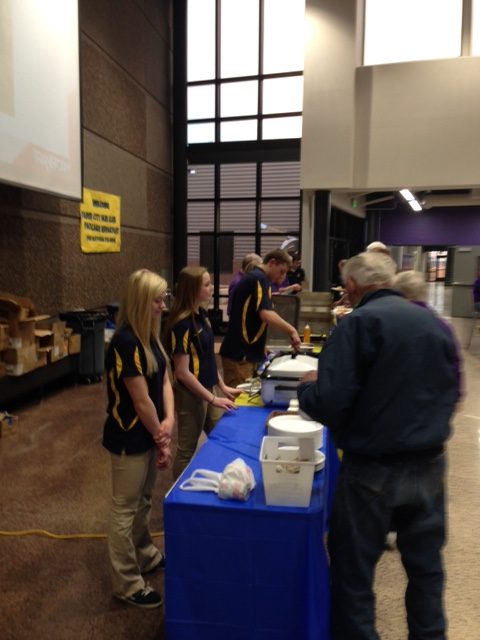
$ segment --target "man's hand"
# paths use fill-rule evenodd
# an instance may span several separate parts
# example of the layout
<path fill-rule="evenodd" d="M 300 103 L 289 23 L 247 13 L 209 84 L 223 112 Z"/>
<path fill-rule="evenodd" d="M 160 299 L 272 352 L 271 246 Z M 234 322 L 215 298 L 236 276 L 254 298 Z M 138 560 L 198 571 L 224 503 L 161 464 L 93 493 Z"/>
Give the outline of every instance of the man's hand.
<path fill-rule="evenodd" d="M 301 384 L 306 382 L 310 382 L 318 380 L 317 379 L 317 372 L 315 371 L 309 371 L 301 378 L 300 383 Z"/>
<path fill-rule="evenodd" d="M 299 351 L 301 346 L 301 341 L 300 337 L 298 333 L 294 328 L 293 330 L 290 334 L 290 340 L 292 348 L 296 351 Z"/>

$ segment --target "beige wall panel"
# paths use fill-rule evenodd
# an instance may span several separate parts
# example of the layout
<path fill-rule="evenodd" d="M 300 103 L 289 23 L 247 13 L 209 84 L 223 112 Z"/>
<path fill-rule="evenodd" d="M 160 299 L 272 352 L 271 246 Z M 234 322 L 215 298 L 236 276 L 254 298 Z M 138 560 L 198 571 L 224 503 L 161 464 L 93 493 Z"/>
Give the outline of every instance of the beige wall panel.
<path fill-rule="evenodd" d="M 81 43 L 83 127 L 95 133 L 137 156 L 145 159 L 146 151 L 145 94 L 141 89 L 130 77 L 107 58 L 97 47 L 82 38 Z"/>
<path fill-rule="evenodd" d="M 146 101 L 146 121 L 147 161 L 166 172 L 171 174 L 173 170 L 172 161 L 171 119 L 170 112 L 156 102 L 147 96 Z"/>
<path fill-rule="evenodd" d="M 338 3 L 327 0 L 307 0 L 306 14 L 307 24 L 307 36 L 305 52 L 303 126 L 301 152 L 301 189 L 340 188 L 350 184 L 353 180 L 355 69 L 355 30 L 356 0 L 344 0 Z"/>
<path fill-rule="evenodd" d="M 305 63 L 304 108 L 301 165 L 301 185 L 302 189 L 389 190 L 403 187 L 418 188 L 445 188 L 474 187 L 480 184 L 478 169 L 480 162 L 480 57 L 472 57 L 391 64 L 356 68 L 359 60 L 355 22 L 362 22 L 356 13 L 357 1 L 307 0 L 307 42 Z"/>
<path fill-rule="evenodd" d="M 355 186 L 379 189 L 403 187 L 420 188 L 430 187 L 436 188 L 472 186 L 480 184 L 478 168 L 480 164 L 480 58 L 474 57 L 358 68 L 357 125 L 363 141 L 357 147 Z"/>

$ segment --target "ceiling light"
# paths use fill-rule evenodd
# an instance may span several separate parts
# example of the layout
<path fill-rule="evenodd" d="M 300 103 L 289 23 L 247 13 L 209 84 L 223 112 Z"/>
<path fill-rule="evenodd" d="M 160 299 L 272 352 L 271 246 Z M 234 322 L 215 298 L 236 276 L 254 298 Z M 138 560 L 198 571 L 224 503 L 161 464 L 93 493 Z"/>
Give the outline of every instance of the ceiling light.
<path fill-rule="evenodd" d="M 414 195 L 411 192 L 411 191 L 405 188 L 405 189 L 400 190 L 400 194 L 409 202 L 415 199 Z"/>
<path fill-rule="evenodd" d="M 422 207 L 417 200 L 413 199 L 414 200 L 409 201 L 409 204 L 414 211 L 419 212 L 417 211 L 422 211 Z"/>

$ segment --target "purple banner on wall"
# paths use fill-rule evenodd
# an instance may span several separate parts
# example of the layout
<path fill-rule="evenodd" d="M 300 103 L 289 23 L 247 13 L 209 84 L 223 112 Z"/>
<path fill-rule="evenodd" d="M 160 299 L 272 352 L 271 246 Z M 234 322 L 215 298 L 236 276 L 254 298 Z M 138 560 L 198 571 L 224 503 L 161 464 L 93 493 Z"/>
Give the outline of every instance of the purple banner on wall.
<path fill-rule="evenodd" d="M 425 210 L 418 213 L 386 212 L 382 213 L 380 224 L 380 240 L 388 245 L 431 245 L 454 246 L 467 245 L 471 246 L 480 245 L 480 207 L 448 207 Z"/>

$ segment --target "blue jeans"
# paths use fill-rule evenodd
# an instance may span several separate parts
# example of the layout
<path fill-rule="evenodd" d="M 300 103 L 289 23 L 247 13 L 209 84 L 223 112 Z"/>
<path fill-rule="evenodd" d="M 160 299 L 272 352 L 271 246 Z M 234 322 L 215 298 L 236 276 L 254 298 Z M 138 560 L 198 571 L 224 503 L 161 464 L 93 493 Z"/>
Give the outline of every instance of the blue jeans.
<path fill-rule="evenodd" d="M 375 601 L 373 585 L 375 567 L 384 550 L 386 533 L 392 528 L 397 531 L 397 544 L 408 579 L 405 601 L 410 640 L 445 640 L 445 619 L 443 609 L 443 590 L 444 578 L 441 552 L 445 539 L 445 516 L 444 493 L 445 458 L 443 453 L 377 460 L 346 454 L 339 473 L 332 510 L 328 543 L 331 562 L 332 640 L 380 640 L 375 628 Z"/>

